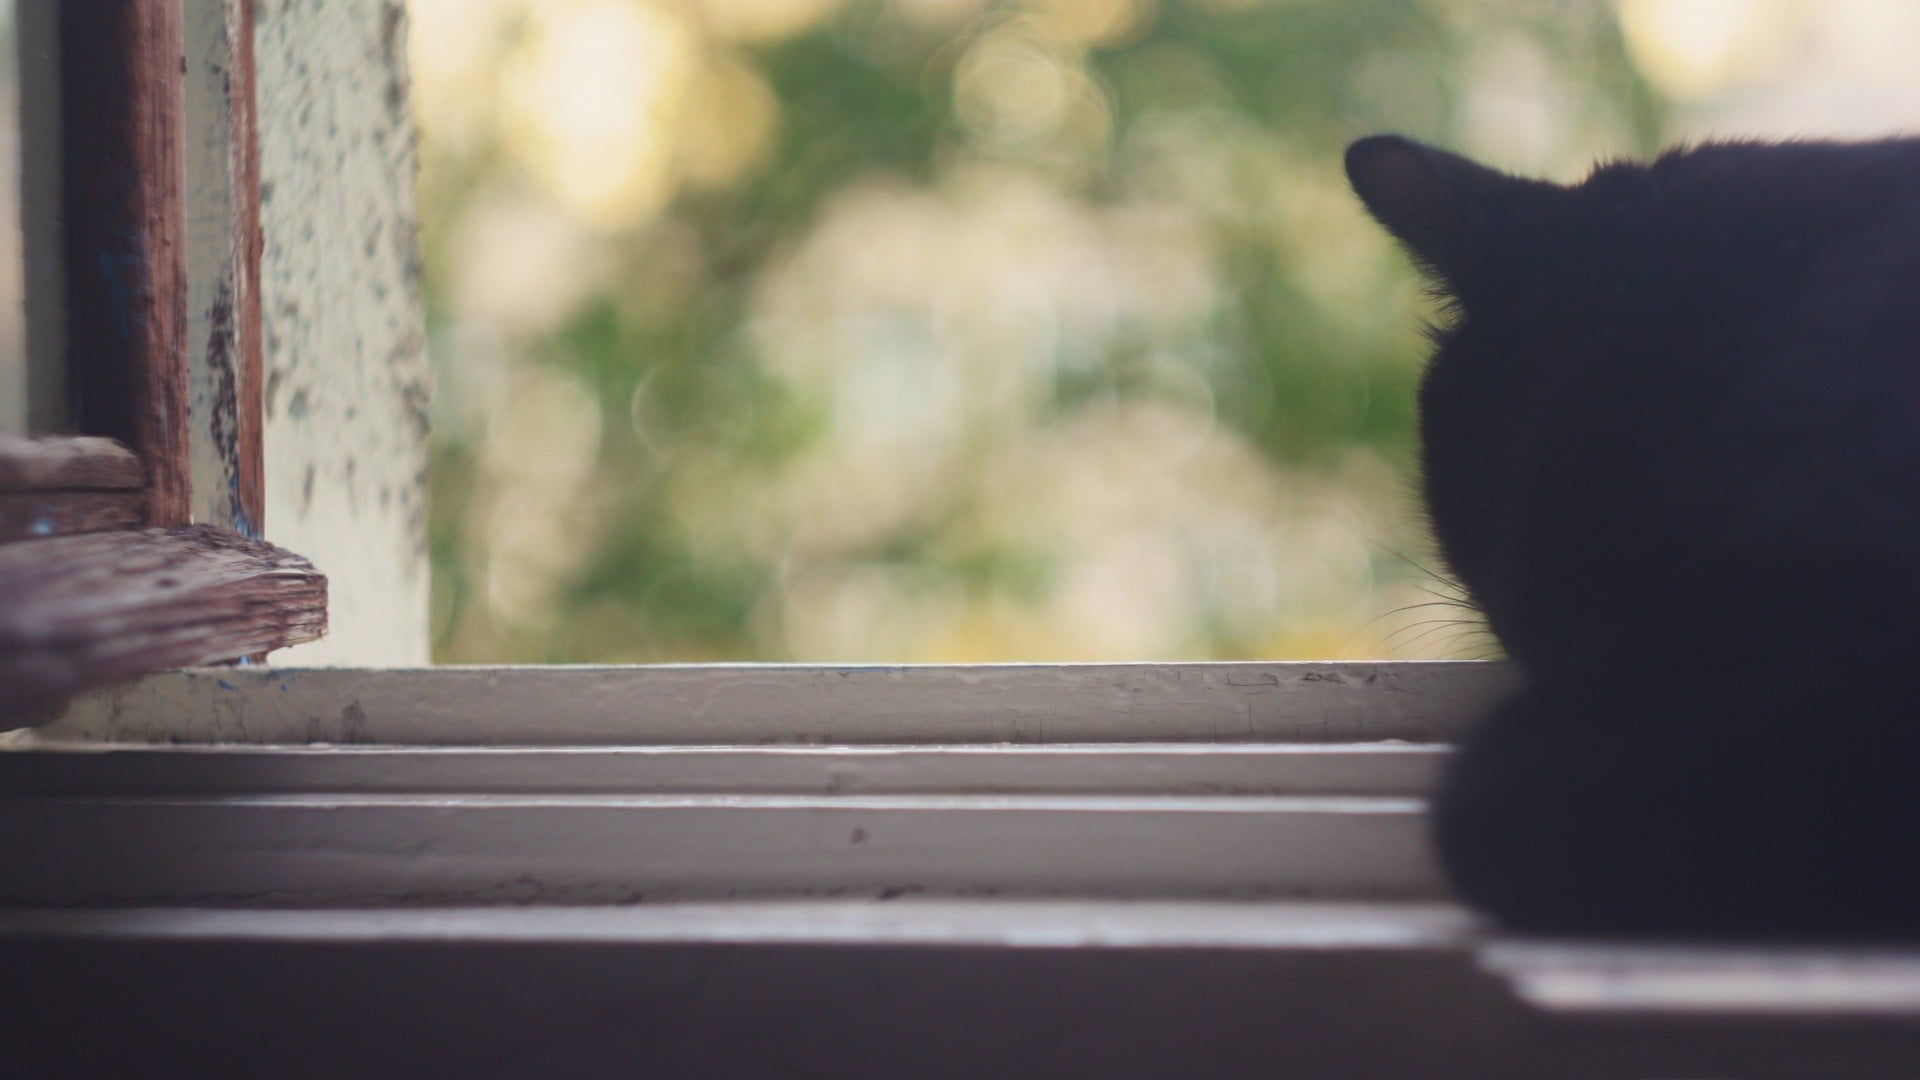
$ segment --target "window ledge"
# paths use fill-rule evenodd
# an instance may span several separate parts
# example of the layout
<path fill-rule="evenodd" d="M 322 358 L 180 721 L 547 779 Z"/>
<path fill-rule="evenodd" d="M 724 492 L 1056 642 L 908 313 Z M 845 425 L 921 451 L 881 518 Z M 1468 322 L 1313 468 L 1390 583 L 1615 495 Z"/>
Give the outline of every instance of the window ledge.
<path fill-rule="evenodd" d="M 1425 846 L 1423 795 L 1449 744 L 1514 677 L 1502 664 L 1248 663 L 844 667 L 729 665 L 620 668 L 237 669 L 173 672 L 78 700 L 58 722 L 9 738 L 0 759 L 0 820 L 10 871 L 0 882 L 0 963 L 35 974 L 0 994 L 31 1054 L 85 1047 L 106 1071 L 130 1072 L 162 1054 L 219 1071 L 490 1073 L 509 1061 L 543 1075 L 986 1075 L 1442 1077 L 1903 1076 L 1920 1074 L 1920 951 L 1552 942 L 1493 935 L 1448 901 Z M 143 1026 L 114 1041 L 86 1037 L 101 1015 L 142 1017 Z"/>
<path fill-rule="evenodd" d="M 0 911 L 0 962 L 37 978 L 8 981 L 0 1000 L 16 1027 L 9 1060 L 77 1062 L 135 1074 L 157 1057 L 221 1074 L 395 1075 L 1008 1076 L 1488 1078 L 1911 1076 L 1920 1065 L 1920 955 L 1811 950 L 1664 948 L 1489 940 L 1470 918 L 1445 904 L 907 900 L 890 903 L 770 901 L 625 907 L 275 911 L 183 909 Z M 1573 995 L 1545 988 L 1578 984 L 1605 989 Z M 98 1018 L 117 1018 L 103 1039 Z"/>
<path fill-rule="evenodd" d="M 1512 670 L 1497 662 L 1301 662 L 838 666 L 761 664 L 201 670 L 168 673 L 78 699 L 58 721 L 38 729 L 38 741 L 517 746 L 553 745 L 991 743 L 1451 741 L 1512 683 Z"/>

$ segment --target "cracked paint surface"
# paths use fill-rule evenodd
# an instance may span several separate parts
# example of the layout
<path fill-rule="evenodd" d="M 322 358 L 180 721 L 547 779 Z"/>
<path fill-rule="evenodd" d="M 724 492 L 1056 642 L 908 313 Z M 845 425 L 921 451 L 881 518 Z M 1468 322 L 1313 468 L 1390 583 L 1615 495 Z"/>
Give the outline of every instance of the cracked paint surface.
<path fill-rule="evenodd" d="M 399 0 L 259 0 L 256 11 L 260 130 L 266 518 L 270 541 L 305 555 L 331 580 L 331 632 L 327 639 L 274 654 L 277 665 L 419 665 L 429 660 L 425 498 L 428 375 L 414 206 L 415 140 L 409 108 L 405 7 Z"/>

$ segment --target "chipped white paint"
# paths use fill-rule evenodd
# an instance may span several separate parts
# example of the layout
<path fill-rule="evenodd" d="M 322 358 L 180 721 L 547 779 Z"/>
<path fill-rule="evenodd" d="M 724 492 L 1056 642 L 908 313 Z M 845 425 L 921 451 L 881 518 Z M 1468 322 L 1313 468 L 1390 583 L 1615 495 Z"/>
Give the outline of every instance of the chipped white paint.
<path fill-rule="evenodd" d="M 186 65 L 183 77 L 186 176 L 185 239 L 188 293 L 188 378 L 191 519 L 258 538 L 260 522 L 249 520 L 242 504 L 236 447 L 237 410 L 250 406 L 240 392 L 241 320 L 248 307 L 246 292 L 256 286 L 241 270 L 244 262 L 236 229 L 235 199 L 248 197 L 237 174 L 231 95 L 248 91 L 244 80 L 236 81 L 236 35 L 245 29 L 236 0 L 187 0 L 182 13 Z"/>
<path fill-rule="evenodd" d="M 405 9 L 400 0 L 256 0 L 256 43 L 262 196 L 266 537 L 307 557 L 331 580 L 331 633 L 322 641 L 275 654 L 275 663 L 405 665 L 428 662 L 428 574 L 424 543 L 427 374 L 414 211 L 415 142 L 409 108 Z"/>
<path fill-rule="evenodd" d="M 468 745 L 584 745 L 830 743 L 1268 742 L 1445 741 L 1454 738 L 1512 683 L 1513 672 L 1504 664 L 1467 662 L 1250 663 L 1215 663 L 825 667 L 772 665 L 190 671 L 167 673 L 77 700 L 62 718 L 21 740 L 235 743 L 362 743 Z"/>

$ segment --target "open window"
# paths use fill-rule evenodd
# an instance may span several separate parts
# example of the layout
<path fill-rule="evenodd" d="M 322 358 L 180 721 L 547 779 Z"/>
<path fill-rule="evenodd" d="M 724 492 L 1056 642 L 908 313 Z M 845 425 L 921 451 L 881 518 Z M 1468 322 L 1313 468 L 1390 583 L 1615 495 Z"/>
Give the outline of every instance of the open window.
<path fill-rule="evenodd" d="M 130 0 L 116 5 L 17 0 L 24 101 L 28 429 L 0 446 L 0 709 L 35 726 L 7 736 L 0 761 L 0 961 L 38 977 L 3 980 L 0 1005 L 32 1047 L 135 1070 L 163 1053 L 249 1070 L 455 1069 L 682 1074 L 1271 1074 L 1279 1064 L 1309 1076 L 1803 1075 L 1821 1068 L 1912 1066 L 1920 968 L 1906 955 L 1613 948 L 1497 939 L 1449 902 L 1425 850 L 1421 796 L 1450 743 L 1510 678 L 1500 664 L 1424 661 L 428 666 L 425 337 L 414 229 L 406 8 L 392 0 Z M 1326 195 L 1281 140 L 1244 142 L 1220 103 L 1273 88 L 1221 78 L 1205 51 L 1288 46 L 1295 90 L 1338 84 L 1362 111 L 1429 99 L 1428 57 L 1389 40 L 1340 83 L 1308 44 L 1252 34 L 1266 16 L 1229 3 L 1161 6 L 1185 38 L 1135 50 L 1134 74 L 1167 81 L 1190 116 L 1143 125 L 1145 180 L 1236 189 L 1249 148 L 1305 178 L 1279 219 L 1229 224 L 1315 231 Z M 1063 34 L 1134 50 L 1129 23 L 1153 4 L 1040 4 L 983 18 L 963 118 L 995 154 L 1033 151 L 1021 95 L 1053 101 L 1062 137 L 1100 136 L 1102 81 L 1064 62 Z M 979 16 L 967 3 L 917 3 L 872 14 L 870 52 L 848 60 L 844 36 L 780 47 L 754 4 L 702 4 L 707 17 L 789 70 L 857 63 L 878 101 L 912 91 L 873 59 L 922 21 Z M 558 70 L 620 34 L 679 33 L 663 5 L 599 0 L 540 7 L 588 15 L 541 61 Z M 1294 5 L 1303 17 L 1359 34 L 1430 21 L 1445 5 Z M 1478 63 L 1491 88 L 1456 104 L 1502 117 L 1503 79 L 1541 66 L 1510 25 Z M 661 260 L 630 268 L 660 303 L 700 306 L 678 274 L 685 234 L 660 231 Z M 1359 303 L 1340 284 L 1247 250 L 1277 292 Z M 576 373 L 506 384 L 565 423 L 581 417 Z M 749 117 L 760 92 L 717 50 L 700 88 Z M 1190 405 L 1213 392 L 1142 356 L 1146 393 Z M 649 580 L 638 599 L 724 601 L 697 572 Z M 665 383 L 620 385 L 631 439 L 644 441 Z M 914 321 L 862 311 L 852 331 L 917 349 Z M 1063 393 L 1132 392 L 1076 381 L 1071 341 L 1059 341 Z M 881 192 L 882 210 L 939 217 L 941 206 Z M 607 213 L 624 193 L 591 185 L 573 194 Z M 855 399 L 844 405 L 874 428 L 898 421 Z M 877 153 L 924 132 L 872 129 Z M 452 0 L 456 22 L 498 8 Z M 833 4 L 768 4 L 789 19 Z M 620 336 L 615 316 L 574 330 Z M 99 1015 L 139 1018 L 103 1034 Z"/>

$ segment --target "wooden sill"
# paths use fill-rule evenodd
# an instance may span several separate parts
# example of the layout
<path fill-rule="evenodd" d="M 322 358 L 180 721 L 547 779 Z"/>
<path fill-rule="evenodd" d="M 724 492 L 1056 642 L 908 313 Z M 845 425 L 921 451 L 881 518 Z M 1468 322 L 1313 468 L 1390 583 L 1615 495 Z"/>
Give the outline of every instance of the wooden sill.
<path fill-rule="evenodd" d="M 326 626 L 326 580 L 303 557 L 205 525 L 174 528 L 85 533 L 0 545 L 0 700 L 0 727 L 15 727 L 49 719 L 69 697 L 81 691 L 164 669 L 222 662 L 320 637 Z"/>
<path fill-rule="evenodd" d="M 112 439 L 94 438 L 30 439 L 0 433 L 0 542 L 97 531 L 137 528 L 144 523 L 147 505 L 145 469 L 133 453 Z"/>
<path fill-rule="evenodd" d="M 236 660 L 317 638 L 326 631 L 327 582 L 307 560 L 269 544 L 205 525 L 142 529 L 155 508 L 151 473 L 140 457 L 116 440 L 92 437 L 26 438 L 0 433 L 0 730 L 46 721 L 75 694 L 152 672 Z"/>

